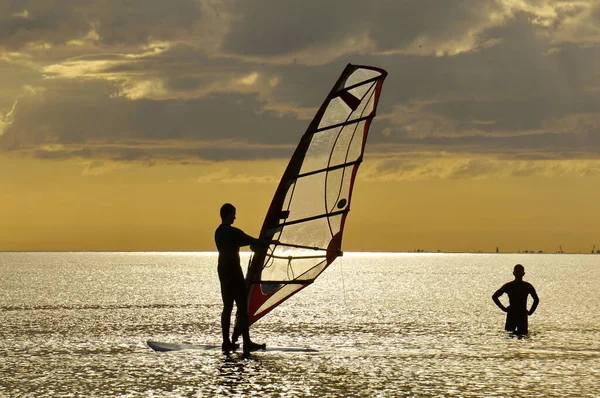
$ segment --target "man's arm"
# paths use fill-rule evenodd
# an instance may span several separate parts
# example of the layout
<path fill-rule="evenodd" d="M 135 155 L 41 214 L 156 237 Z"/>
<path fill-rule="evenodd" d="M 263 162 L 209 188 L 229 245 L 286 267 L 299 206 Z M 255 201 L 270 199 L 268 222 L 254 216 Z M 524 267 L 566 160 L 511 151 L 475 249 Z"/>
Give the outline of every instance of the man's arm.
<path fill-rule="evenodd" d="M 499 299 L 499 297 L 503 295 L 505 293 L 504 290 L 504 286 L 503 286 L 495 292 L 492 297 L 492 298 L 494 302 L 503 312 L 507 312 L 507 308 L 503 305 Z"/>
<path fill-rule="evenodd" d="M 539 298 L 533 286 L 531 284 L 531 289 L 530 293 L 533 299 L 533 303 L 531 308 L 528 312 L 528 315 L 532 315 L 535 311 L 539 303 Z"/>
<path fill-rule="evenodd" d="M 268 240 L 256 239 L 256 242 L 250 245 L 250 249 L 254 252 L 258 251 L 261 248 L 265 248 L 272 244 L 277 245 L 281 243 L 277 240 Z"/>
<path fill-rule="evenodd" d="M 268 246 L 271 244 L 279 244 L 279 241 L 275 240 L 265 240 L 252 237 L 248 235 L 241 230 L 238 229 L 239 237 L 239 247 L 246 246 L 251 246 L 251 250 L 253 246 L 264 247 Z"/>

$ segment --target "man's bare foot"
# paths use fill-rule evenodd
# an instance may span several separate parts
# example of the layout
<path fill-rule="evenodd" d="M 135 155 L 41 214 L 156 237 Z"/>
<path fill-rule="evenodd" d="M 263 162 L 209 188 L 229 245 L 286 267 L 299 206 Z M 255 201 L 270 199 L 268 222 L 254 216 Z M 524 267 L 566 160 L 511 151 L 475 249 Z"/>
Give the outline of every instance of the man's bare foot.
<path fill-rule="evenodd" d="M 251 343 L 244 344 L 243 350 L 245 355 L 249 354 L 251 352 L 261 350 L 265 350 L 266 348 L 266 344 L 257 344 L 259 343 L 249 342 Z"/>
<path fill-rule="evenodd" d="M 232 351 L 235 351 L 238 347 L 239 349 L 239 344 L 230 342 L 223 342 L 222 345 L 222 349 L 223 353 L 227 353 L 226 354 Z"/>

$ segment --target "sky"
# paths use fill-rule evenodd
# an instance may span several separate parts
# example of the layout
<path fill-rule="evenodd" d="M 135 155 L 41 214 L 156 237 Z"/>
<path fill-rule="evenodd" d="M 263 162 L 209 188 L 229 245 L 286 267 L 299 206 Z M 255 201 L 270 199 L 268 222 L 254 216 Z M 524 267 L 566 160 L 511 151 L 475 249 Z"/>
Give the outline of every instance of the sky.
<path fill-rule="evenodd" d="M 213 236 L 221 204 L 231 202 L 239 209 L 235 226 L 257 236 L 273 194 L 295 146 L 341 71 L 349 63 L 377 66 L 388 71 L 356 184 L 342 245 L 345 251 L 502 251 L 589 252 L 600 243 L 600 0 L 373 0 L 369 1 L 161 0 L 0 0 L 0 250 L 215 251 Z"/>

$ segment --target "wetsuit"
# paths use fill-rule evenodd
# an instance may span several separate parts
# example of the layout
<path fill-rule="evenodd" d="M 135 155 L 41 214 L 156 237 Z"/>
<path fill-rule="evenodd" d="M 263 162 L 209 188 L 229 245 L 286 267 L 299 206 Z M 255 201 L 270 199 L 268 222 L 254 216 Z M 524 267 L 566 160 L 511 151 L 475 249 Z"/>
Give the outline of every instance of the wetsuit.
<path fill-rule="evenodd" d="M 221 323 L 224 343 L 230 341 L 229 334 L 233 304 L 235 300 L 238 313 L 238 321 L 242 329 L 242 334 L 245 344 L 249 342 L 246 283 L 241 266 L 239 252 L 240 247 L 251 245 L 263 245 L 263 241 L 252 237 L 246 234 L 241 230 L 228 224 L 222 224 L 215 230 L 215 242 L 219 253 L 218 262 L 218 273 L 220 282 L 222 299 L 224 307 L 222 312 Z"/>
<path fill-rule="evenodd" d="M 494 293 L 494 297 L 499 297 L 506 292 L 509 298 L 509 305 L 506 309 L 507 315 L 506 317 L 505 330 L 516 334 L 523 335 L 528 334 L 528 319 L 529 313 L 527 309 L 527 299 L 529 294 L 531 294 L 534 300 L 534 306 L 537 306 L 538 297 L 534 288 L 530 283 L 520 280 L 514 280 L 504 285 Z M 533 306 L 531 310 L 536 310 Z"/>

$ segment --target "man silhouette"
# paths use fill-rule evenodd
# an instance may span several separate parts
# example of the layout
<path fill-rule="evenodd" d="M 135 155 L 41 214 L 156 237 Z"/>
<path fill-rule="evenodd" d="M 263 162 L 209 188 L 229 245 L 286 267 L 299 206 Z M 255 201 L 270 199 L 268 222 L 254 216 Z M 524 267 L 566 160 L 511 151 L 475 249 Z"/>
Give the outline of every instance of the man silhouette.
<path fill-rule="evenodd" d="M 243 340 L 243 349 L 245 354 L 258 349 L 265 349 L 265 344 L 256 344 L 250 340 L 247 307 L 247 297 L 246 284 L 240 262 L 239 251 L 240 247 L 249 245 L 266 246 L 280 243 L 276 241 L 267 241 L 254 238 L 246 234 L 241 230 L 232 226 L 236 218 L 236 209 L 232 204 L 226 203 L 219 209 L 222 222 L 215 232 L 215 242 L 219 253 L 218 260 L 218 272 L 223 303 L 223 309 L 221 317 L 221 323 L 223 340 L 222 347 L 223 352 L 227 353 L 236 349 L 238 345 L 233 343 L 229 336 L 231 317 L 234 301 L 237 307 L 238 322 Z"/>
<path fill-rule="evenodd" d="M 507 313 L 505 330 L 520 335 L 524 335 L 528 334 L 528 317 L 534 313 L 539 303 L 539 299 L 534 288 L 530 283 L 523 281 L 523 277 L 526 273 L 522 264 L 516 264 L 513 270 L 514 280 L 505 284 L 493 294 L 492 298 L 495 304 L 503 311 Z M 505 307 L 498 298 L 505 293 L 509 296 L 509 306 Z M 527 299 L 530 294 L 534 300 L 530 310 L 527 310 Z"/>

